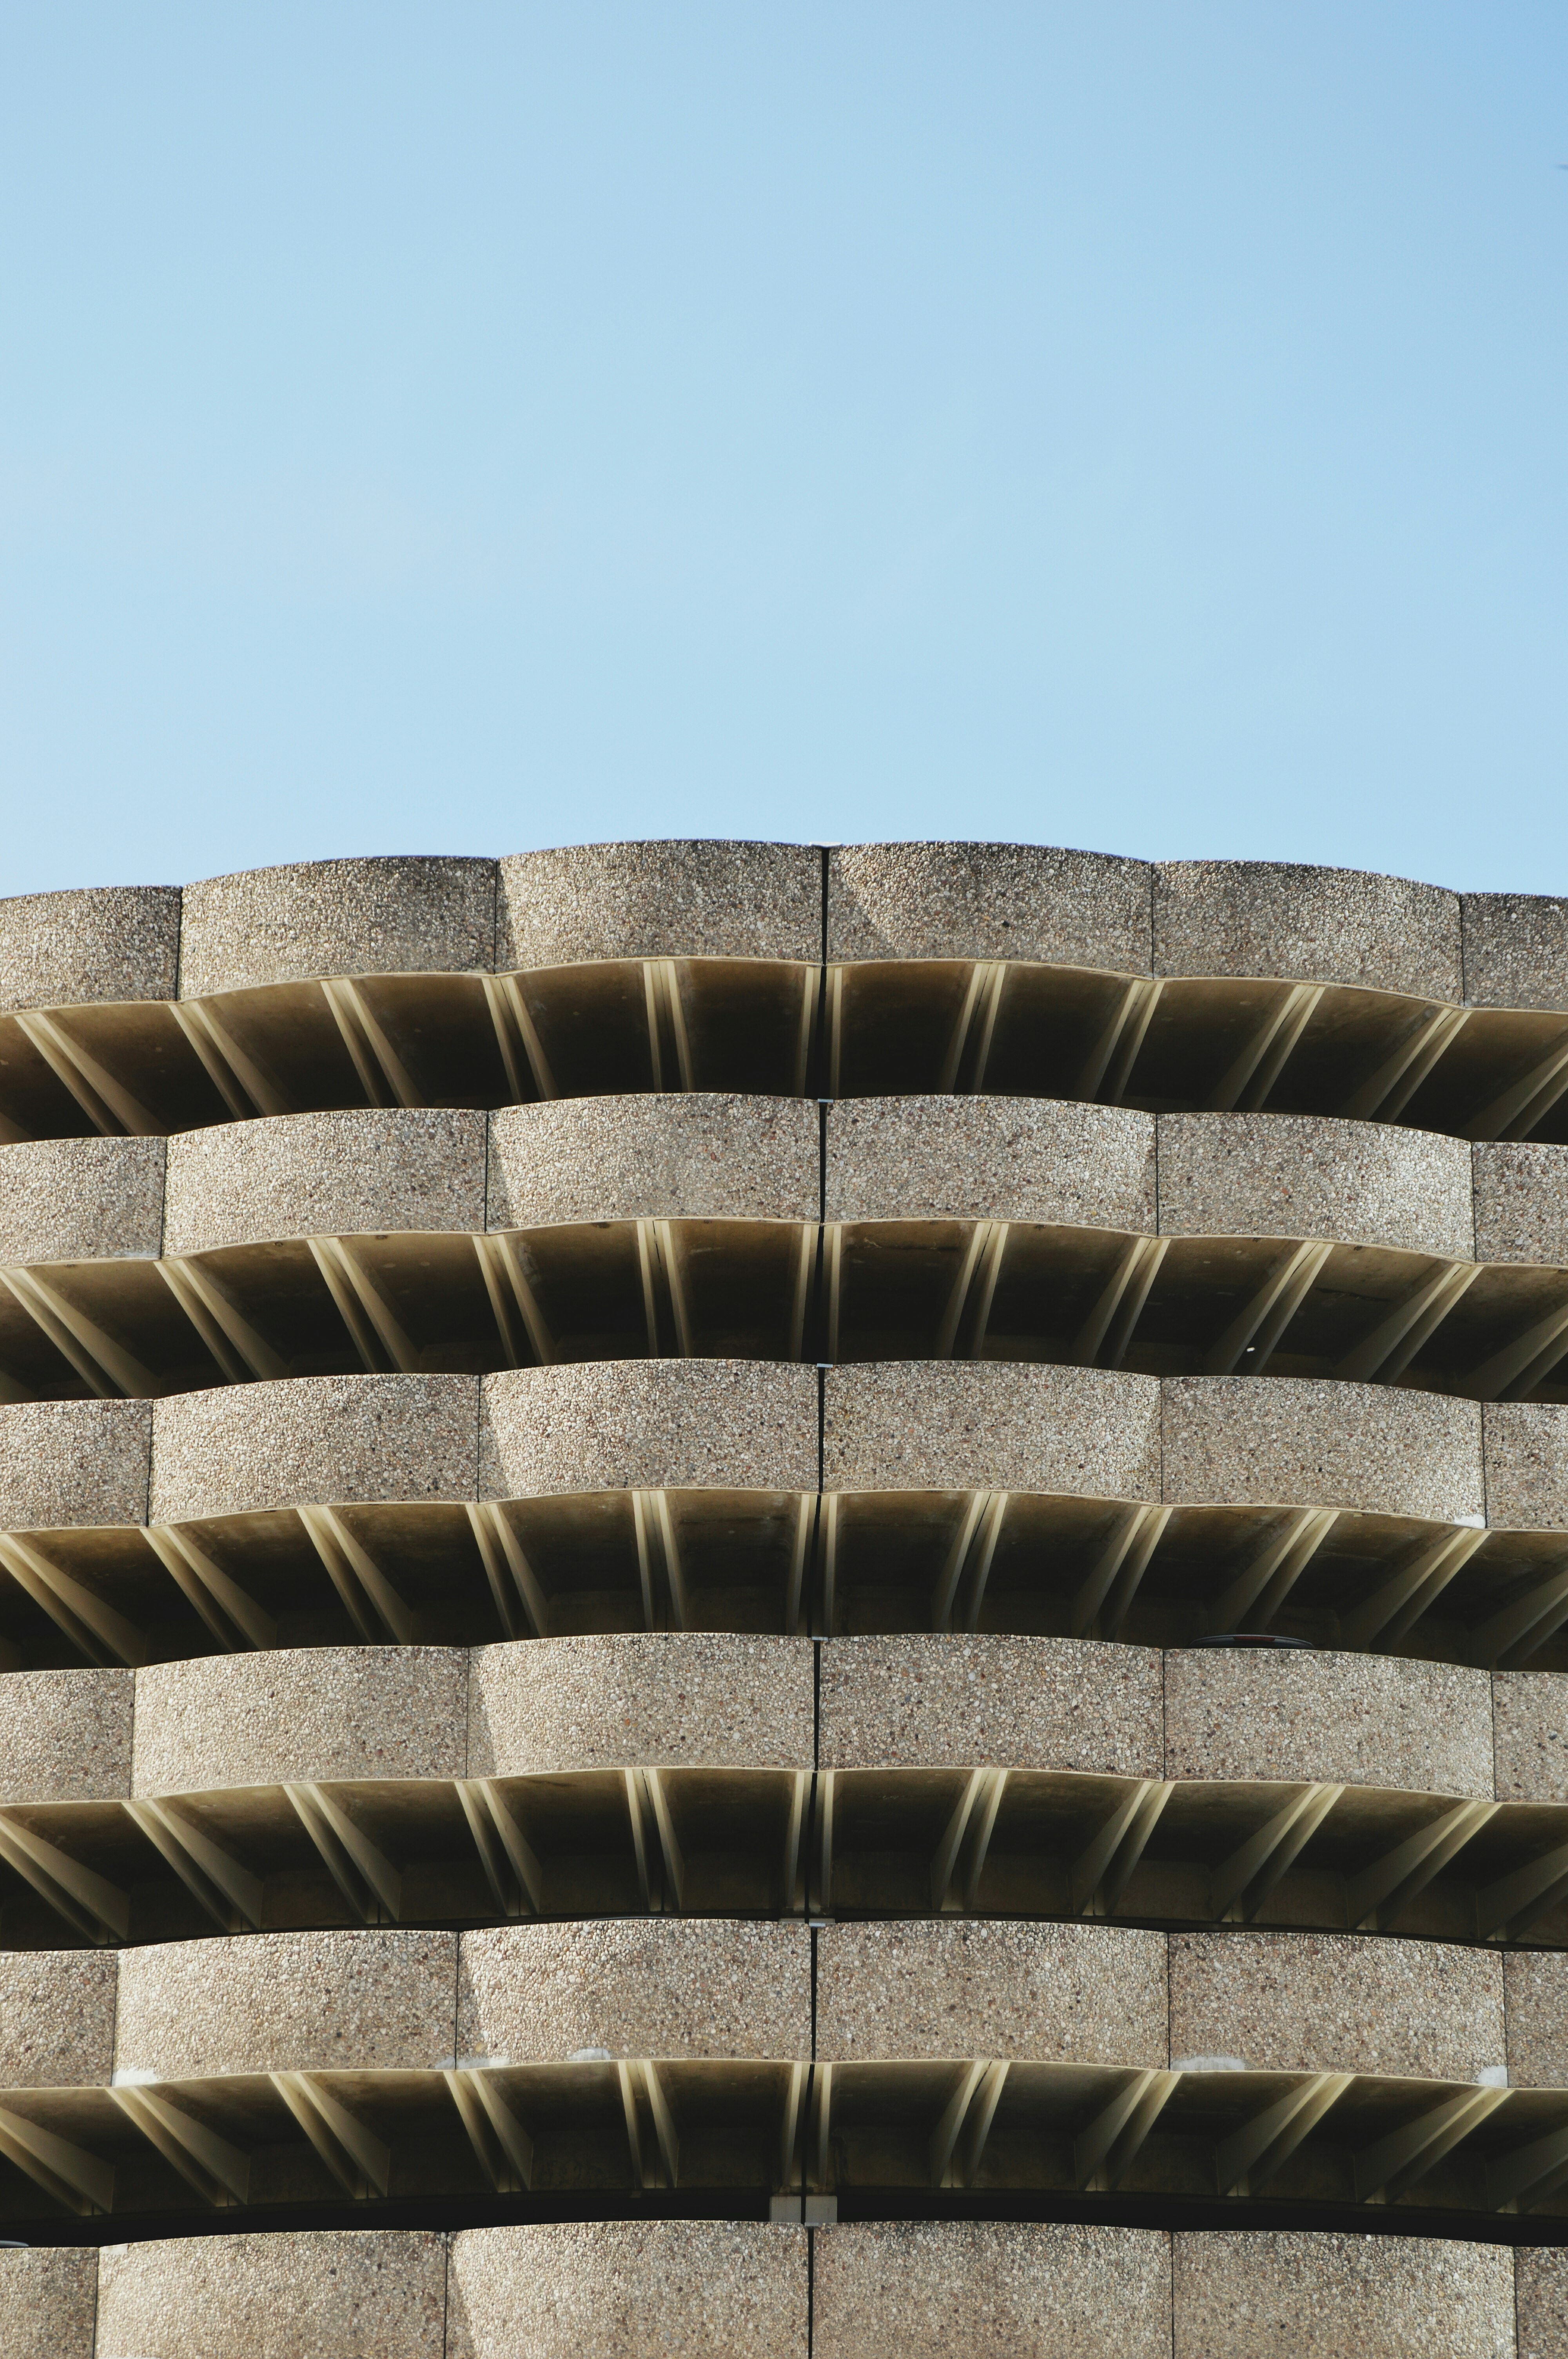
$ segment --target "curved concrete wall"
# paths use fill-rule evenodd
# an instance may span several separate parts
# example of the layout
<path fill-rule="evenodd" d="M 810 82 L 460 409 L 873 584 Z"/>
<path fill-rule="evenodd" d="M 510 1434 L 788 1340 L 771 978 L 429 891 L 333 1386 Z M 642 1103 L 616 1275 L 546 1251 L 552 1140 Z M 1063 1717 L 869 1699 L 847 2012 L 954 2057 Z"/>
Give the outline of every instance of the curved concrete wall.
<path fill-rule="evenodd" d="M 1170 2038 L 1173 2061 L 1226 2055 L 1257 2072 L 1343 2071 L 1476 2082 L 1506 2065 L 1502 1958 L 1498 1954 L 1440 1943 L 1331 1934 L 1228 1932 L 1173 1935 L 1170 1942 Z"/>
<path fill-rule="evenodd" d="M 472 1497 L 474 1494 L 479 1379 L 447 1374 L 294 1378 L 189 1393 L 157 1402 L 150 1512 L 154 1520 L 178 1522 L 292 1504 Z"/>
<path fill-rule="evenodd" d="M 501 859 L 496 962 L 500 970 L 556 966 L 611 959 L 713 957 L 817 963 L 821 940 L 820 855 L 810 846 L 739 841 L 704 840 L 625 842 L 545 850 Z"/>
<path fill-rule="evenodd" d="M 416 2071 L 434 2069 L 453 2054 L 457 1935 L 427 1930 L 359 1930 L 259 1934 L 234 1939 L 180 1941 L 121 1952 L 114 2060 L 116 2071 L 166 2080 L 275 2071 Z"/>
<path fill-rule="evenodd" d="M 1331 1380 L 1195 1377 L 1166 1380 L 1162 1386 L 1163 1488 L 1167 1500 L 1238 1505 L 1312 1504 L 1451 1521 L 1480 1520 L 1485 1513 L 1480 1404 L 1432 1394 Z"/>
<path fill-rule="evenodd" d="M 100 2264 L 99 2321 L 94 2359 L 443 2359 L 449 2241 L 436 2232 L 338 2230 L 261 2235 L 229 2234 L 135 2244 L 105 2249 Z"/>
<path fill-rule="evenodd" d="M 1494 1790 L 1491 1680 L 1486 1672 L 1442 1663 L 1332 1653 L 1264 1649 L 1174 1650 L 1165 1659 L 1163 1775 L 1178 1778 L 1331 1782 L 1489 1798 Z"/>
<path fill-rule="evenodd" d="M 92 2250 L 47 2249 L 0 2250 L 0 2313 L 5 2317 L 10 2339 L 8 2359 L 93 2359 L 100 2256 Z"/>
<path fill-rule="evenodd" d="M 1568 1526 L 1568 1404 L 1486 1403 L 1482 1410 L 1488 1521 L 1502 1528 L 1560 1528 Z"/>
<path fill-rule="evenodd" d="M 979 2359 L 1085 2359 L 1114 2349 L 1117 2359 L 1170 2359 L 1172 2322 L 1170 2238 L 1160 2234 L 1107 2226 L 1023 2227 L 976 2222 L 852 2224 L 816 2241 L 813 2350 L 819 2359 L 947 2359 L 958 2348 Z"/>
<path fill-rule="evenodd" d="M 581 2060 L 598 2052 L 614 2057 L 806 2060 L 813 2053 L 810 1936 L 803 1925 L 666 1919 L 513 1925 L 463 1936 L 458 2007 L 458 2051 L 464 2055 L 548 2061 Z"/>
<path fill-rule="evenodd" d="M 178 887 L 107 887 L 24 896 L 0 900 L 0 1008 L 27 1009 L 66 1005 L 169 999 L 175 995 L 178 969 L 181 896 Z"/>
<path fill-rule="evenodd" d="M 480 1440 L 480 1483 L 485 1499 L 636 1487 L 816 1489 L 817 1472 L 816 1375 L 805 1367 L 757 1362 L 694 1359 L 588 1363 L 507 1372 L 483 1379 Z"/>
<path fill-rule="evenodd" d="M 147 1795 L 315 1780 L 459 1778 L 466 1773 L 468 1660 L 460 1650 L 424 1647 L 350 1647 L 244 1654 L 151 1665 L 138 1677 L 132 1790 Z"/>
<path fill-rule="evenodd" d="M 808 1771 L 814 1765 L 813 1649 L 809 1640 L 689 1632 L 524 1641 L 477 1649 L 472 1657 L 468 1747 L 470 1776 L 512 1777 L 537 1771 L 660 1766 L 776 1767 Z"/>
<path fill-rule="evenodd" d="M 1084 1368 L 986 1362 L 903 1362 L 834 1368 L 825 1377 L 824 1484 L 827 1490 L 926 1490 L 980 1487 L 1149 1500 L 1160 1495 L 1159 1383 L 1155 1378 Z"/>
<path fill-rule="evenodd" d="M 299 864 L 214 877 L 185 886 L 180 951 L 180 995 L 193 997 L 305 979 L 384 973 L 488 971 L 493 962 L 496 870 L 493 860 L 388 856 Z"/>
<path fill-rule="evenodd" d="M 806 1101 L 697 1093 L 563 1099 L 501 1110 L 491 1117 L 488 1226 L 492 1230 L 647 1217 L 816 1221 L 818 1209 L 818 1125 L 816 1108 Z"/>
<path fill-rule="evenodd" d="M 1506 893 L 1482 893 L 1464 897 L 1464 939 L 1465 995 L 1471 1004 L 1482 1006 L 1532 1008 L 1568 1012 L 1568 898 Z"/>
<path fill-rule="evenodd" d="M 1568 1147 L 1530 1142 L 1476 1144 L 1473 1148 L 1476 1256 L 1487 1262 L 1558 1265 L 1568 1263 Z"/>
<path fill-rule="evenodd" d="M 166 1143 L 161 1137 L 93 1137 L 36 1140 L 0 1146 L 0 1262 L 14 1264 L 160 1254 L 163 1235 Z"/>
<path fill-rule="evenodd" d="M 842 1100 L 827 1111 L 826 1218 L 834 1221 L 912 1220 L 990 1218 L 1059 1225 L 1101 1227 L 1152 1234 L 1157 1222 L 1153 1117 L 1130 1110 L 1040 1099 L 919 1096 Z"/>
<path fill-rule="evenodd" d="M 845 2062 L 979 2057 L 1108 2065 L 1163 2066 L 1167 2059 L 1167 1973 L 1165 1935 L 1119 1927 L 984 1920 L 828 1925 L 818 1936 L 816 2045 L 818 2056 Z"/>
<path fill-rule="evenodd" d="M 485 1204 L 486 1117 L 479 1113 L 445 1109 L 373 1108 L 296 1114 L 219 1125 L 178 1136 L 169 1141 L 166 1250 L 171 1254 L 193 1254 L 236 1244 L 361 1233 L 483 1231 Z"/>
<path fill-rule="evenodd" d="M 119 1962 L 112 1951 L 0 1952 L 0 2087 L 8 2090 L 93 2086 L 107 2083 L 113 2068 Z"/>
<path fill-rule="evenodd" d="M 720 2222 L 673 2222 L 535 2225 L 470 2232 L 454 2239 L 451 2251 L 448 2359 L 646 2359 L 665 2350 L 686 2359 L 806 2359 L 808 2344 L 807 2241 L 803 2229 Z"/>
<path fill-rule="evenodd" d="M 0 1676 L 0 1798 L 7 1804 L 74 1802 L 122 1798 L 129 1794 L 135 1701 L 135 1673 L 127 1669 L 16 1671 Z"/>
<path fill-rule="evenodd" d="M 152 1403 L 140 1400 L 91 1399 L 12 1404 L 0 1408 L 0 1530 L 142 1524 L 147 1517 L 153 1418 Z"/>
<path fill-rule="evenodd" d="M 1054 962 L 1132 973 L 1148 973 L 1152 954 L 1148 864 L 1102 854 L 1029 845 L 948 842 L 843 845 L 829 854 L 827 944 L 829 960 L 922 959 L 1011 959 Z"/>
<path fill-rule="evenodd" d="M 1476 1250 L 1471 1197 L 1471 1151 L 1465 1142 L 1383 1125 L 1283 1114 L 1211 1113 L 1159 1116 L 1160 1234 L 1171 1235 L 1312 1238 L 1379 1245 L 1450 1258 L 1469 1258 Z"/>
<path fill-rule="evenodd" d="M 1428 2359 L 1440 2350 L 1446 2359 L 1509 2359 L 1515 2349 L 1511 2256 L 1500 2247 L 1406 2237 L 1220 2231 L 1173 2237 L 1174 2359 L 1255 2359 L 1272 2349 L 1298 2359 L 1329 2359 L 1354 2353 L 1361 2359 Z M 1548 2359 L 1544 2349 L 1529 2359 Z"/>
<path fill-rule="evenodd" d="M 1162 1776 L 1162 1658 L 1150 1649 L 1038 1637 L 897 1636 L 836 1639 L 823 1649 L 820 1679 L 821 1767 L 848 1770 L 876 1766 L 1035 1767 L 1136 1777 Z"/>
<path fill-rule="evenodd" d="M 1152 877 L 1155 971 L 1166 976 L 1258 976 L 1355 985 L 1457 1002 L 1463 992 L 1459 897 L 1441 888 L 1372 873 L 1282 863 L 1197 861 L 1161 864 Z"/>

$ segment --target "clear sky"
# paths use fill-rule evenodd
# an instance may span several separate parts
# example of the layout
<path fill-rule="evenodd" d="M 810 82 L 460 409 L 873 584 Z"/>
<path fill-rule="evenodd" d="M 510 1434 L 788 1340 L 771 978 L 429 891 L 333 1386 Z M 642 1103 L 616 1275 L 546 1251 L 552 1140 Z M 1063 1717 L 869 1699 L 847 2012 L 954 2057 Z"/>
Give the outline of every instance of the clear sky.
<path fill-rule="evenodd" d="M 8 0 L 0 34 L 0 889 L 159 879 L 351 851 L 500 851 L 622 834 L 995 835 L 1162 856 L 1233 853 L 1388 868 L 1454 885 L 1568 892 L 1568 16 L 1560 0 L 946 0 L 717 1 L 347 0 Z"/>

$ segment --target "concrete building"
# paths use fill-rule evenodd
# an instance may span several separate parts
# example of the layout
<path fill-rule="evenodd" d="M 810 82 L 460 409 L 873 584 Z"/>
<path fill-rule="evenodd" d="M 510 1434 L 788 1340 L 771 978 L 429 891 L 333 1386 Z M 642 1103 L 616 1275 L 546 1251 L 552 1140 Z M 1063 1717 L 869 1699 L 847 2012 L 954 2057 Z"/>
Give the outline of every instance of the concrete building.
<path fill-rule="evenodd" d="M 1568 901 L 1452 892 L 1357 873 L 1214 862 L 1161 866 L 1029 846 L 596 846 L 499 860 L 359 860 L 0 903 L 0 2238 L 6 2359 L 1260 2359 L 1269 2354 L 1568 2359 Z"/>

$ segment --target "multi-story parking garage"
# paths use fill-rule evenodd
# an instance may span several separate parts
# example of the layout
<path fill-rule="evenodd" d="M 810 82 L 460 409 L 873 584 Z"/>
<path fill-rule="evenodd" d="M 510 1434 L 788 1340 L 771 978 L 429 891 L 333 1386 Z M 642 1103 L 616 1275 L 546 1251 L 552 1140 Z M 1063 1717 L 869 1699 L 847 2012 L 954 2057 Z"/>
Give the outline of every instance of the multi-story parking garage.
<path fill-rule="evenodd" d="M 543 2359 L 635 2354 L 1241 2359 L 1279 2353 L 1565 2359 L 1568 2334 L 1568 904 L 1301 868 L 1138 863 L 1022 847 L 600 846 L 503 860 L 368 860 L 0 904 L 0 2219 L 5 2352 L 29 2359 Z"/>

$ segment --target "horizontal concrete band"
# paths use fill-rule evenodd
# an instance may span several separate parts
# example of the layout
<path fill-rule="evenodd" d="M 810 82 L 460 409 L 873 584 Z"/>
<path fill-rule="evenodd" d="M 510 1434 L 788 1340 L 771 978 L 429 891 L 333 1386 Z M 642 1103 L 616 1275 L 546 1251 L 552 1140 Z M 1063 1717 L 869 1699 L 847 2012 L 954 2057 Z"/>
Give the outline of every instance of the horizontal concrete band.
<path fill-rule="evenodd" d="M 812 846 L 716 841 L 577 846 L 496 859 L 342 859 L 237 874 L 179 888 L 99 888 L 0 902 L 0 1005 L 24 1006 L 170 996 L 196 996 L 301 977 L 404 972 L 482 972 L 613 958 L 708 956 L 828 959 L 1022 959 L 1089 966 L 1131 974 L 1290 976 L 1488 1006 L 1568 1007 L 1568 902 L 1545 897 L 1456 893 L 1365 872 L 1243 861 L 1151 864 L 1045 847 L 957 842 L 842 846 L 823 859 Z"/>
<path fill-rule="evenodd" d="M 1013 2359 L 1053 2351 L 1099 2359 L 1259 2359 L 1260 2324 L 1279 2350 L 1381 2359 L 1561 2359 L 1568 2350 L 1568 2266 L 1562 2252 L 1402 2237 L 1238 2231 L 1173 2234 L 1127 2228 L 972 2223 L 847 2225 L 816 2234 L 809 2295 L 806 2233 L 798 2227 L 675 2222 L 483 2229 L 456 2234 L 366 2230 L 152 2240 L 104 2251 L 0 2252 L 0 2292 L 22 2359 L 252 2359 L 305 2350 L 320 2359 L 642 2359 L 676 2335 L 689 2359 L 805 2359 L 808 2345 L 822 2359 L 943 2359 L 960 2347 L 981 2359 Z"/>
<path fill-rule="evenodd" d="M 1324 1239 L 1446 1259 L 1557 1266 L 1568 1260 L 1567 1147 L 1467 1141 L 1400 1127 L 1311 1115 L 1218 1113 L 1163 1115 L 1049 1099 L 907 1096 L 845 1101 L 829 1109 L 821 1143 L 816 1109 L 800 1100 L 703 1093 L 565 1099 L 481 1113 L 446 1108 L 353 1108 L 217 1125 L 177 1136 L 43 1139 L 0 1147 L 0 1261 L 21 1263 L 189 1253 L 306 1235 L 494 1231 L 626 1218 L 816 1220 L 820 1180 L 828 1221 L 994 1220 L 1147 1235 Z"/>
<path fill-rule="evenodd" d="M 0 1801 L 56 1805 L 316 1781 L 490 1779 L 633 1767 L 861 1771 L 986 1767 L 1120 1778 L 1322 1783 L 1533 1805 L 1568 1805 L 1568 1764 L 1561 1740 L 1568 1677 L 1553 1673 L 1498 1673 L 1416 1659 L 1266 1649 L 1173 1651 L 1045 1637 L 989 1636 L 802 1639 L 691 1632 L 531 1640 L 467 1650 L 423 1646 L 324 1647 L 220 1655 L 128 1669 L 16 1671 L 0 1678 Z"/>
<path fill-rule="evenodd" d="M 189 1521 L 309 1503 L 492 1499 L 649 1487 L 815 1492 L 818 1487 L 818 1377 L 807 1367 L 731 1359 L 578 1363 L 491 1375 L 373 1375 L 291 1378 L 191 1392 L 155 1401 L 74 1400 L 0 1406 L 0 1531 Z M 830 1492 L 990 1490 L 1141 1502 L 1314 1506 L 1526 1530 L 1568 1527 L 1568 1405 L 1476 1402 L 1352 1381 L 1152 1376 L 1052 1364 L 901 1362 L 830 1369 L 826 1377 L 821 1486 Z"/>
<path fill-rule="evenodd" d="M 668 1919 L 510 1925 L 460 1933 L 389 1928 L 251 1935 L 102 1951 L 0 1952 L 0 2086 L 9 2091 L 148 2085 L 280 2071 L 388 2073 L 532 2065 L 599 2067 L 620 2059 L 860 2065 L 997 2060 L 1087 2068 L 1294 2074 L 1326 2072 L 1526 2089 L 1568 2088 L 1568 1958 L 1559 1952 L 1506 1953 L 1399 1938 L 1239 1930 L 1173 1934 L 1119 1926 L 985 1920 L 829 1924 L 816 1936 L 816 2032 L 813 2037 L 813 1936 L 801 1925 Z"/>

